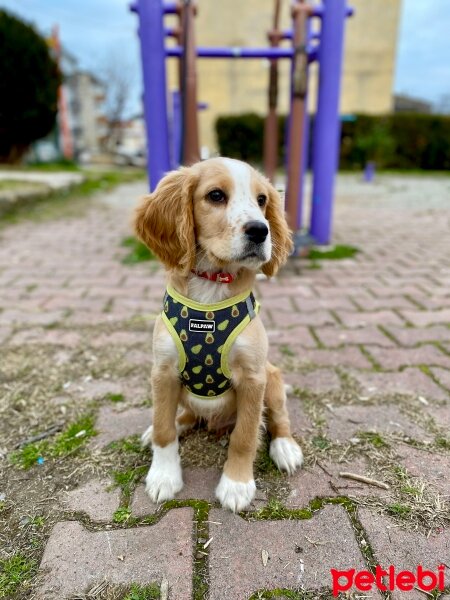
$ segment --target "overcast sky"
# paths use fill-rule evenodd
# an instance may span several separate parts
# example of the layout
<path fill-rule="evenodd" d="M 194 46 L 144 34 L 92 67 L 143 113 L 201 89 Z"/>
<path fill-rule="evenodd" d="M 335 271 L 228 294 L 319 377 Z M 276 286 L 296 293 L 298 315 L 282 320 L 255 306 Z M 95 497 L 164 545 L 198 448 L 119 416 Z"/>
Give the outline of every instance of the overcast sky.
<path fill-rule="evenodd" d="M 60 25 L 62 40 L 65 46 L 80 62 L 81 67 L 97 71 L 106 61 L 111 54 L 134 72 L 134 94 L 136 107 L 140 86 L 139 55 L 136 32 L 137 17 L 128 10 L 129 0 L 0 0 L 0 6 L 8 9 L 25 19 L 32 22 L 43 32 L 47 33 L 56 22 Z M 445 94 L 450 95 L 450 0 L 403 0 L 396 65 L 394 91 L 412 95 L 439 103 Z"/>

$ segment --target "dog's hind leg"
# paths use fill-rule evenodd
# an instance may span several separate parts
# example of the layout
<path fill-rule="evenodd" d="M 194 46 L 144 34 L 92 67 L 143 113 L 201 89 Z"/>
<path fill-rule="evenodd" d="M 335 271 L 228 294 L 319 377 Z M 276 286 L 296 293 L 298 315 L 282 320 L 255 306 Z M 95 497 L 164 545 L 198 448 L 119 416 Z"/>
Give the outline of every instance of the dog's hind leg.
<path fill-rule="evenodd" d="M 177 416 L 176 421 L 176 425 L 177 433 L 181 434 L 191 429 L 196 425 L 197 421 L 197 416 L 193 413 L 191 409 L 187 407 L 183 407 L 183 411 Z"/>
<path fill-rule="evenodd" d="M 264 403 L 266 407 L 267 426 L 272 438 L 270 445 L 270 456 L 280 470 L 284 470 L 291 474 L 300 467 L 303 461 L 303 455 L 301 449 L 292 436 L 289 416 L 286 403 L 286 392 L 281 372 L 278 368 L 267 362 L 266 368 L 267 380 L 264 399 Z"/>

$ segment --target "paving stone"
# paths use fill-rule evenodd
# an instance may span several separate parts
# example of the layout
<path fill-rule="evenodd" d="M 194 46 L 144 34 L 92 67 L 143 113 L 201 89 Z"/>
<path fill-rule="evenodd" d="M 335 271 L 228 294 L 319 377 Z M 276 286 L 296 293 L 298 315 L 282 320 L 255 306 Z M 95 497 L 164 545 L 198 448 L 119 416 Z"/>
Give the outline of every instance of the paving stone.
<path fill-rule="evenodd" d="M 439 368 L 433 368 L 431 369 L 430 369 L 433 374 L 443 386 L 450 390 L 450 370 Z M 450 369 L 450 356 L 449 358 L 449 369 Z"/>
<path fill-rule="evenodd" d="M 301 401 L 298 397 L 289 395 L 287 399 L 287 405 L 291 426 L 291 430 L 292 434 L 298 437 L 305 437 L 313 427 L 313 426 L 309 418 L 304 411 L 302 405 Z"/>
<path fill-rule="evenodd" d="M 426 481 L 442 494 L 446 495 L 450 500 L 450 480 L 449 476 L 450 468 L 450 455 L 416 449 L 408 446 L 402 446 L 398 448 L 398 454 L 402 463 L 407 469 L 412 477 L 417 477 Z"/>
<path fill-rule="evenodd" d="M 371 364 L 358 348 L 349 346 L 338 350 L 309 350 L 306 352 L 302 352 L 295 356 L 297 361 L 306 365 L 310 364 L 320 366 L 327 366 L 331 367 L 344 366 L 351 366 L 357 368 L 371 368 Z"/>
<path fill-rule="evenodd" d="M 221 476 L 221 470 L 212 468 L 194 468 L 191 467 L 183 469 L 184 488 L 177 494 L 176 499 L 181 500 L 194 499 L 201 500 L 205 500 L 209 502 L 216 502 L 215 491 Z M 139 485 L 135 491 L 132 503 L 132 515 L 138 517 L 142 517 L 153 513 L 157 510 L 158 505 L 152 502 L 146 492 L 144 485 Z M 257 490 L 255 498 L 249 510 L 255 510 L 262 507 L 267 501 L 265 493 L 261 490 Z"/>
<path fill-rule="evenodd" d="M 406 327 L 402 328 L 394 327 L 386 327 L 387 330 L 399 341 L 401 345 L 408 346 L 414 346 L 420 343 L 436 341 L 448 341 L 450 337 L 450 330 L 446 327 L 440 325 L 430 326 L 431 327 L 416 328 Z"/>
<path fill-rule="evenodd" d="M 192 595 L 192 521 L 193 511 L 189 508 L 173 509 L 155 525 L 130 529 L 89 532 L 79 522 L 58 522 L 53 529 L 40 565 L 43 581 L 37 593 L 38 600 L 59 600 L 84 593 L 94 585 L 105 580 L 112 584 L 132 584 L 147 585 L 153 582 L 161 583 L 164 577 L 169 583 L 169 596 L 178 600 L 190 600 Z"/>
<path fill-rule="evenodd" d="M 337 313 L 342 323 L 347 327 L 353 328 L 364 327 L 371 325 L 386 325 L 384 324 L 404 325 L 404 321 L 395 313 L 391 311 L 381 310 L 383 311 L 367 312 L 346 312 L 340 311 Z"/>
<path fill-rule="evenodd" d="M 352 296 L 352 300 L 360 307 L 362 311 L 375 311 L 379 310 L 402 309 L 404 308 L 411 309 L 416 306 L 412 302 L 402 295 L 380 298 L 366 297 Z"/>
<path fill-rule="evenodd" d="M 328 462 L 308 468 L 303 468 L 287 479 L 290 491 L 285 503 L 289 508 L 305 508 L 314 499 L 340 496 L 357 497 L 376 497 L 382 499 L 387 499 L 391 497 L 390 492 L 381 488 L 357 482 L 340 477 L 339 472 L 349 472 L 373 478 L 379 481 L 384 481 L 381 476 L 373 472 L 364 458 L 356 457 L 341 463 L 332 463 Z"/>
<path fill-rule="evenodd" d="M 88 376 L 84 379 L 66 383 L 65 388 L 67 392 L 81 396 L 89 400 L 101 399 L 110 394 L 122 394 L 130 404 L 147 399 L 149 395 L 149 385 L 142 385 L 141 380 L 134 378 L 112 379 L 94 379 Z"/>
<path fill-rule="evenodd" d="M 335 318 L 327 311 L 318 309 L 317 311 L 304 313 L 298 312 L 277 312 L 276 305 L 272 307 L 267 304 L 266 309 L 270 311 L 270 315 L 273 322 L 276 327 L 285 328 L 289 328 L 300 325 L 313 326 L 323 326 L 329 324 L 335 324 L 336 322 Z"/>
<path fill-rule="evenodd" d="M 409 420 L 395 405 L 389 404 L 380 404 L 378 405 L 364 405 L 334 406 L 332 414 L 327 412 L 327 437 L 334 441 L 345 442 L 356 436 L 357 432 L 375 431 L 381 434 L 388 433 L 399 433 L 407 436 L 419 441 L 430 441 L 435 438 L 415 423 Z"/>
<path fill-rule="evenodd" d="M 210 545 L 210 598 L 215 600 L 248 599 L 256 590 L 281 588 L 313 590 L 332 587 L 330 569 L 366 569 L 348 518 L 343 508 L 339 506 L 327 506 L 310 520 L 268 521 L 248 522 L 238 516 L 223 510 L 211 510 L 209 532 L 213 539 Z M 267 565 L 263 565 L 262 554 L 264 550 L 268 555 Z"/>
<path fill-rule="evenodd" d="M 150 349 L 151 338 L 149 333 L 145 332 L 116 331 L 109 334 L 100 334 L 90 340 L 89 345 L 95 348 L 107 346 L 113 347 L 116 346 L 125 347 L 145 344 Z"/>
<path fill-rule="evenodd" d="M 92 480 L 76 489 L 63 493 L 62 502 L 65 510 L 77 512 L 83 512 L 87 514 L 91 520 L 99 522 L 111 522 L 113 518 L 114 513 L 120 505 L 120 489 L 116 489 L 108 491 L 107 488 L 112 485 L 110 481 L 106 481 Z"/>
<path fill-rule="evenodd" d="M 132 435 L 141 435 L 150 425 L 152 421 L 151 409 L 147 408 L 131 408 L 121 411 L 109 406 L 104 406 L 100 408 L 95 428 L 99 434 L 91 439 L 90 444 L 90 448 L 101 448 L 106 446 L 112 442 Z"/>
<path fill-rule="evenodd" d="M 46 326 L 53 325 L 64 320 L 64 311 L 56 311 L 28 312 L 12 309 L 10 310 L 6 310 L 0 313 L 0 325 L 18 325 L 16 324 L 25 325 L 41 325 Z"/>
<path fill-rule="evenodd" d="M 57 345 L 72 348 L 74 348 L 79 345 L 81 338 L 79 334 L 73 331 L 37 328 L 33 328 L 29 329 L 24 329 L 15 333 L 13 337 L 8 341 L 10 345 L 36 344 L 49 345 Z"/>
<path fill-rule="evenodd" d="M 293 343 L 296 347 L 301 346 L 308 348 L 317 348 L 317 343 L 309 330 L 306 326 L 297 326 L 290 329 L 282 329 L 284 330 L 268 328 L 267 332 L 270 346 L 278 346 L 282 345 L 289 346 Z"/>
<path fill-rule="evenodd" d="M 410 322 L 417 327 L 421 327 L 430 325 L 435 324 L 448 324 L 450 321 L 450 309 L 443 309 L 445 310 L 431 311 L 412 311 L 404 310 L 400 312 L 406 320 Z"/>
<path fill-rule="evenodd" d="M 331 327 L 317 328 L 315 332 L 324 345 L 328 347 L 336 347 L 345 344 L 365 344 L 378 345 L 384 347 L 396 347 L 395 343 L 378 329 L 372 326 L 368 326 L 362 329 L 349 329 L 337 326 Z"/>
<path fill-rule="evenodd" d="M 428 535 L 415 531 L 406 531 L 387 517 L 378 515 L 368 509 L 358 508 L 358 515 L 366 532 L 368 541 L 372 548 L 377 562 L 383 568 L 393 565 L 397 573 L 402 570 L 417 572 L 417 568 L 420 564 L 424 569 L 436 572 L 438 565 L 448 562 L 448 558 L 450 554 L 450 530 L 446 529 L 437 535 Z M 426 596 L 417 590 L 407 591 L 396 590 L 391 593 L 392 600 L 422 600 Z M 450 586 L 450 570 L 446 568 L 446 585 Z"/>
<path fill-rule="evenodd" d="M 357 371 L 351 371 L 351 375 L 356 379 L 361 386 L 363 395 L 371 397 L 378 395 L 390 395 L 398 393 L 442 400 L 447 398 L 448 394 L 423 372 L 416 368 L 407 368 L 400 372 L 390 373 L 384 373 L 378 372 L 372 373 Z"/>
<path fill-rule="evenodd" d="M 0 327 L 0 344 L 2 344 L 9 339 L 12 333 L 12 328 L 8 327 Z"/>
<path fill-rule="evenodd" d="M 384 349 L 373 346 L 366 346 L 366 348 L 382 368 L 393 370 L 404 366 L 425 365 L 435 365 L 450 368 L 450 357 L 446 355 L 433 345 L 424 345 L 416 348 L 408 348 Z"/>
<path fill-rule="evenodd" d="M 338 391 L 340 390 L 341 386 L 340 380 L 337 374 L 332 369 L 317 369 L 306 374 L 302 373 L 285 372 L 283 375 L 285 382 L 300 389 L 319 394 Z"/>

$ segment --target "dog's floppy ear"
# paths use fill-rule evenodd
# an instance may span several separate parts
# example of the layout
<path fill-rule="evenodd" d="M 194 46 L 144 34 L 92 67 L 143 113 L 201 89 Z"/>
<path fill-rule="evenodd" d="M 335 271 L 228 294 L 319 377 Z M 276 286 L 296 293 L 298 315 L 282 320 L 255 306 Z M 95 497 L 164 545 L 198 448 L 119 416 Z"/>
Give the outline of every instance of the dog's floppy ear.
<path fill-rule="evenodd" d="M 191 169 L 183 167 L 176 171 L 169 172 L 160 182 L 152 194 L 144 197 L 136 210 L 134 221 L 134 228 L 137 236 L 157 255 L 168 269 L 178 269 L 186 273 L 195 266 L 195 238 L 192 196 L 198 179 Z"/>
<path fill-rule="evenodd" d="M 292 236 L 287 224 L 284 214 L 283 204 L 280 195 L 272 185 L 268 183 L 269 191 L 269 198 L 267 203 L 265 216 L 269 222 L 272 245 L 271 259 L 262 266 L 263 273 L 269 277 L 275 275 L 278 270 L 286 261 L 293 248 Z"/>

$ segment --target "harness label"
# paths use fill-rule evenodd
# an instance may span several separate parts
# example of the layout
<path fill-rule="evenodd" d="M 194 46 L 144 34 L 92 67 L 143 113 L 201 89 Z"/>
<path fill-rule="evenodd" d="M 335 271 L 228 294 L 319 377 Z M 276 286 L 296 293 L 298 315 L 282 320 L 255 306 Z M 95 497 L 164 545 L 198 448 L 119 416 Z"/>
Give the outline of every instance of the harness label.
<path fill-rule="evenodd" d="M 195 331 L 214 332 L 215 330 L 215 321 L 200 320 L 190 319 L 189 322 L 189 332 Z"/>

